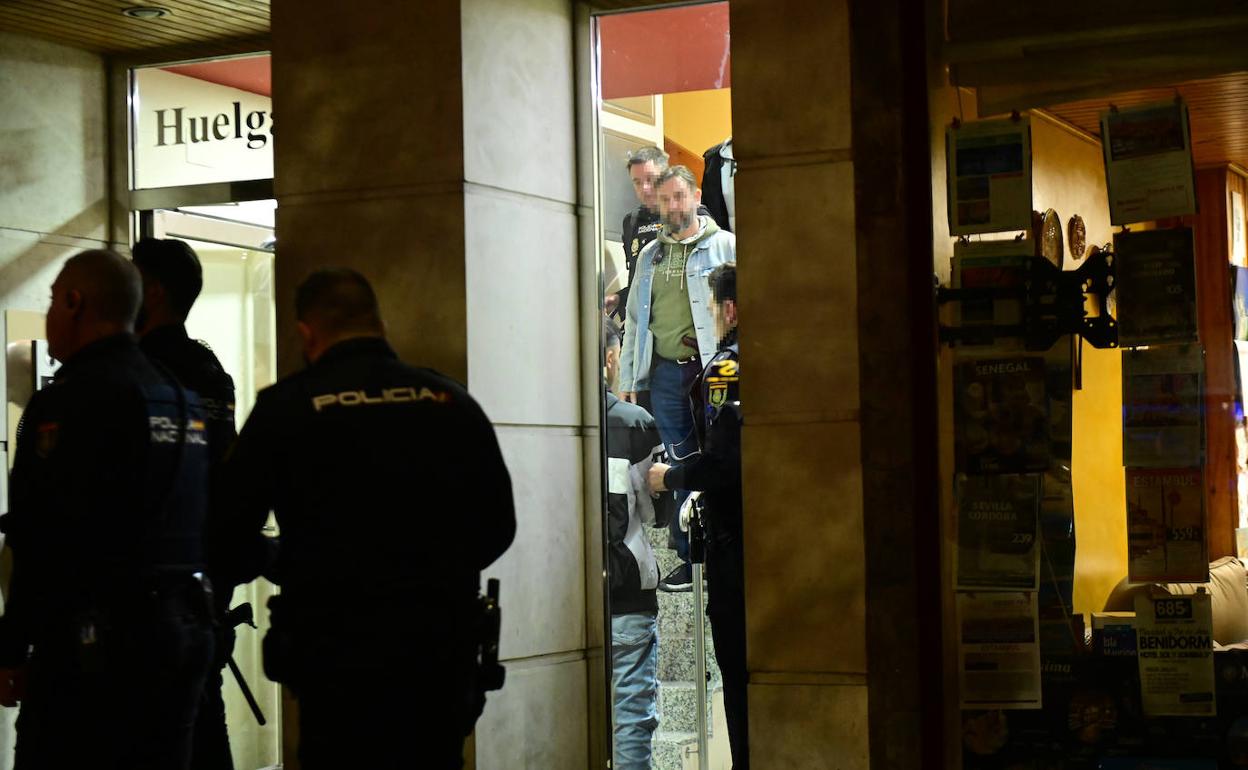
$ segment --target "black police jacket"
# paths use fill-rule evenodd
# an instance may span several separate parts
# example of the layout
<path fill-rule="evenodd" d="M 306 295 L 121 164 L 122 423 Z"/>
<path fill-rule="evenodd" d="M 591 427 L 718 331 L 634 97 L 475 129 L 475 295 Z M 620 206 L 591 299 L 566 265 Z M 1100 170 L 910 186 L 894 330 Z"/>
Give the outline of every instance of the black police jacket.
<path fill-rule="evenodd" d="M 223 496 L 221 490 L 221 467 L 225 455 L 237 436 L 235 420 L 235 384 L 211 349 L 201 342 L 190 338 L 183 324 L 170 324 L 151 331 L 140 340 L 140 347 L 147 356 L 171 373 L 187 389 L 197 394 L 204 415 L 209 445 L 209 507 L 205 538 L 206 558 L 218 599 L 228 601 L 230 590 L 241 581 L 240 576 L 262 571 L 268 566 L 266 558 L 255 564 L 238 563 L 243 556 L 254 559 L 268 556 L 262 552 L 242 554 L 232 553 L 221 541 L 220 525 L 226 514 L 220 510 Z"/>
<path fill-rule="evenodd" d="M 89 344 L 65 362 L 50 385 L 32 396 L 20 423 L 10 487 L 10 510 L 0 521 L 15 559 L 11 593 L 0 627 L 0 665 L 14 665 L 23 661 L 29 644 L 56 643 L 76 615 L 94 609 L 124 606 L 150 593 L 155 582 L 202 570 L 202 541 L 207 481 L 207 437 L 197 400 L 142 355 L 135 339 L 126 333 Z"/>
<path fill-rule="evenodd" d="M 703 501 L 707 516 L 708 545 L 739 546 L 742 538 L 741 453 L 741 430 L 742 420 L 739 390 L 739 357 L 734 338 L 710 360 L 691 389 L 691 405 L 700 451 L 687 462 L 673 467 L 666 472 L 663 483 L 669 488 L 703 492 Z"/>
<path fill-rule="evenodd" d="M 498 558 L 513 541 L 516 525 L 510 481 L 491 422 L 462 386 L 435 371 L 405 365 L 382 338 L 358 338 L 334 345 L 309 367 L 262 391 L 225 464 L 234 537 L 243 539 L 260 530 L 271 509 L 276 515 L 281 537 L 276 572 L 290 617 L 308 608 L 329 614 L 371 603 L 412 608 L 444 600 L 473 600 L 479 587 L 479 572 Z"/>

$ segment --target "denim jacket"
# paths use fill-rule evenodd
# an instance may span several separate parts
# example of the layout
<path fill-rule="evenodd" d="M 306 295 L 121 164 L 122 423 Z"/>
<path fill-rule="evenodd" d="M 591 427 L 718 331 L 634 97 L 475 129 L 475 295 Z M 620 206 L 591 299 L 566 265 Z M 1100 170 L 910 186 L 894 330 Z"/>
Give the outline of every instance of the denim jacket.
<path fill-rule="evenodd" d="M 662 241 L 655 239 L 639 253 L 635 287 L 631 288 L 626 315 L 625 333 L 621 355 L 620 387 L 622 391 L 649 390 L 649 379 L 653 354 L 653 334 L 649 331 L 652 288 L 655 269 L 654 258 L 662 253 Z M 686 276 L 691 312 L 695 327 L 702 367 L 706 366 L 719 348 L 709 304 L 710 290 L 707 278 L 713 269 L 722 264 L 735 261 L 735 237 L 733 233 L 720 230 L 697 243 L 686 264 Z"/>

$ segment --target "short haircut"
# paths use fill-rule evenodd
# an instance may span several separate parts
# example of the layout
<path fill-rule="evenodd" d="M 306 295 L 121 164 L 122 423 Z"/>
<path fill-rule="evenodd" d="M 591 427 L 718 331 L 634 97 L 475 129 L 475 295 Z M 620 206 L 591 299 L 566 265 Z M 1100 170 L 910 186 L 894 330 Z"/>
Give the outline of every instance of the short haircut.
<path fill-rule="evenodd" d="M 132 247 L 133 262 L 139 268 L 145 281 L 152 279 L 164 288 L 172 310 L 184 321 L 203 288 L 202 266 L 194 250 L 184 240 L 144 238 Z"/>
<path fill-rule="evenodd" d="M 690 190 L 694 190 L 698 189 L 698 182 L 692 171 L 687 167 L 683 165 L 676 165 L 666 168 L 660 175 L 656 183 L 656 188 L 660 187 L 673 178 L 678 178 L 682 180 L 686 183 Z"/>
<path fill-rule="evenodd" d="M 372 331 L 381 332 L 383 327 L 379 308 L 375 293 L 366 278 L 358 272 L 347 268 L 327 268 L 314 271 L 296 288 L 295 306 L 297 319 L 329 333 Z"/>
<path fill-rule="evenodd" d="M 138 271 L 130 261 L 113 251 L 101 249 L 84 251 L 68 259 L 57 280 L 66 291 L 78 291 L 83 297 L 89 310 L 97 320 L 133 328 L 142 300 L 142 280 Z"/>
<path fill-rule="evenodd" d="M 626 169 L 631 169 L 632 166 L 639 165 L 649 162 L 653 162 L 662 170 L 667 168 L 669 155 L 664 151 L 657 147 L 653 146 L 647 146 L 636 150 L 630 151 L 627 156 L 627 160 Z"/>
<path fill-rule="evenodd" d="M 737 302 L 735 262 L 729 262 L 720 265 L 711 272 L 708 279 L 712 294 L 716 302 L 721 303 L 729 300 Z"/>
<path fill-rule="evenodd" d="M 620 331 L 616 323 L 611 317 L 608 316 L 603 318 L 602 329 L 602 348 L 604 352 L 620 345 L 622 340 Z"/>

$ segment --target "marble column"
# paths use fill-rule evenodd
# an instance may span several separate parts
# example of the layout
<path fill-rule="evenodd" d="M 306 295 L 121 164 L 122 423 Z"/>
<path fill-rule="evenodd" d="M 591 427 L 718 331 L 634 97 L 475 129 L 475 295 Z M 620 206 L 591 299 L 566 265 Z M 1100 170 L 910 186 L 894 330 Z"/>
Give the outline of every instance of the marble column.
<path fill-rule="evenodd" d="M 403 359 L 439 369 L 465 382 L 493 420 L 512 476 L 519 525 L 516 543 L 487 574 L 502 578 L 502 656 L 509 670 L 506 688 L 490 695 L 474 741 L 477 767 L 585 768 L 587 753 L 586 511 L 584 500 L 580 298 L 573 73 L 573 8 L 566 0 L 466 0 L 442 3 L 378 3 L 354 14 L 323 0 L 273 2 L 274 111 L 280 124 L 275 150 L 279 253 L 276 262 L 280 370 L 287 373 L 299 364 L 290 309 L 295 285 L 307 271 L 323 265 L 347 265 L 363 271 L 376 285 L 392 342 Z"/>
<path fill-rule="evenodd" d="M 851 0 L 732 0 L 734 146 L 739 160 L 737 183 L 742 389 L 745 417 L 743 452 L 751 762 L 754 768 L 923 767 L 923 643 L 941 633 L 937 607 L 930 630 L 922 627 L 920 584 L 938 581 L 938 542 L 921 545 L 923 534 L 937 523 L 934 477 L 927 472 L 935 456 L 934 412 L 920 406 L 935 399 L 933 340 L 921 337 L 931 305 L 931 227 L 927 166 L 915 166 L 927 145 L 921 12 L 906 21 L 919 31 L 918 62 L 905 56 L 900 2 L 879 9 Z M 913 253 L 913 234 L 922 234 L 927 255 Z M 918 99 L 902 82 L 917 75 Z"/>

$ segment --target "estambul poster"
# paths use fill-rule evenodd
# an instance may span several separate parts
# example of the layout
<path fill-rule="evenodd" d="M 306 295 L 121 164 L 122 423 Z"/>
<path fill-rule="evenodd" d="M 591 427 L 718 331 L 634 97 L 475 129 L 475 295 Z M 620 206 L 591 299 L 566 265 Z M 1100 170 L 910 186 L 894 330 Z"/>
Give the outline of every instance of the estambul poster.
<path fill-rule="evenodd" d="M 1126 475 L 1128 550 L 1128 581 L 1133 582 L 1206 582 L 1208 578 L 1208 559 L 1205 538 L 1203 477 L 1201 468 L 1149 469 L 1127 468 Z"/>

